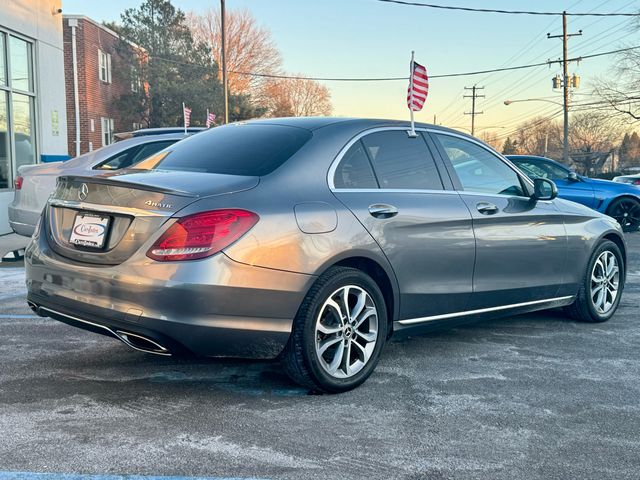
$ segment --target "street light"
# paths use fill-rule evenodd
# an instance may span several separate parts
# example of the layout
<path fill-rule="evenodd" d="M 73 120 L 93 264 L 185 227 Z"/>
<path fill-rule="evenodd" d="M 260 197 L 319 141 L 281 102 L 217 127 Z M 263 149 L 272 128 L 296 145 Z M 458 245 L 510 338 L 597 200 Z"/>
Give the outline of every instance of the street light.
<path fill-rule="evenodd" d="M 537 101 L 551 103 L 563 107 L 566 113 L 566 105 L 552 100 L 537 98 L 532 98 L 530 99 L 505 100 L 504 104 L 508 106 L 514 103 L 522 102 Z M 564 123 L 564 137 L 563 142 L 564 146 L 563 151 L 563 160 L 566 164 L 569 161 L 568 156 L 568 118 L 565 114 Z M 545 156 L 547 155 L 548 137 L 548 131 L 545 136 Z"/>
<path fill-rule="evenodd" d="M 539 101 L 551 103 L 561 106 L 564 106 L 561 103 L 546 99 L 536 98 L 533 98 L 529 99 L 525 99 L 509 100 L 509 99 L 504 101 L 504 105 L 510 105 L 514 103 L 533 101 Z"/>

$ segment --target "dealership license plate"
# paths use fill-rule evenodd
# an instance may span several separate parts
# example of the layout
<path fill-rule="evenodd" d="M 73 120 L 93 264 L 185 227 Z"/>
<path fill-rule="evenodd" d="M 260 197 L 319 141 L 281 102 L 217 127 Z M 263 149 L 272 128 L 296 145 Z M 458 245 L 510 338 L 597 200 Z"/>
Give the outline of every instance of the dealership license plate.
<path fill-rule="evenodd" d="M 76 215 L 70 238 L 71 243 L 77 245 L 94 248 L 101 248 L 104 246 L 109 224 L 109 217 L 92 214 L 82 213 Z"/>

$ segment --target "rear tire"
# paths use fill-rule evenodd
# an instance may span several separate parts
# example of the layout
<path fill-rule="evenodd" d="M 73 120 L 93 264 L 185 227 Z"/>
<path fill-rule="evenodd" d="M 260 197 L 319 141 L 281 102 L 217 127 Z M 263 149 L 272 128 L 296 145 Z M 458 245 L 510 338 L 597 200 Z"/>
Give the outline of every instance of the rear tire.
<path fill-rule="evenodd" d="M 607 209 L 607 214 L 617 220 L 624 232 L 632 232 L 637 231 L 640 226 L 640 201 L 629 197 L 622 197 L 614 200 Z"/>
<path fill-rule="evenodd" d="M 367 275 L 358 269 L 343 267 L 332 267 L 319 277 L 306 296 L 294 320 L 291 336 L 282 356 L 282 360 L 285 371 L 296 383 L 313 390 L 332 393 L 348 391 L 363 383 L 373 372 L 385 343 L 387 330 L 387 318 L 385 301 L 379 286 Z"/>
<path fill-rule="evenodd" d="M 589 261 L 575 301 L 564 309 L 567 315 L 575 320 L 592 323 L 608 321 L 613 315 L 618 307 L 624 286 L 625 272 L 625 267 L 621 251 L 615 243 L 609 240 L 602 240 L 594 250 Z"/>

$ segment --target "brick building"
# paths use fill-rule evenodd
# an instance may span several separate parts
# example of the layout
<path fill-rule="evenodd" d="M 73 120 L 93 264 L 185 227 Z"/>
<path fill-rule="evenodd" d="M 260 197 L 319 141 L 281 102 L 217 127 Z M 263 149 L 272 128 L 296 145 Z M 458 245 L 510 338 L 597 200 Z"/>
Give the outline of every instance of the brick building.
<path fill-rule="evenodd" d="M 114 133 L 136 129 L 139 125 L 125 119 L 118 109 L 117 102 L 121 95 L 136 91 L 140 86 L 125 75 L 115 75 L 114 71 L 120 60 L 116 51 L 119 40 L 118 34 L 88 17 L 80 15 L 64 15 L 63 20 L 64 61 L 66 97 L 68 148 L 69 155 L 76 156 L 112 143 Z"/>

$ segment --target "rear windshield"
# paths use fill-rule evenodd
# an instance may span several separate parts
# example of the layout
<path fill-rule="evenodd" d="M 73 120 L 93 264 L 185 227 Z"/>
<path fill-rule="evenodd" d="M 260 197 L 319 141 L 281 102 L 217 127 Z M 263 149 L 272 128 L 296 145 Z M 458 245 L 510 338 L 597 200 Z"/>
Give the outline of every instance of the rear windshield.
<path fill-rule="evenodd" d="M 160 160 L 152 168 L 159 169 L 248 176 L 260 176 L 267 175 L 284 163 L 312 137 L 311 131 L 295 127 L 274 125 L 233 124 L 216 128 L 197 134 L 166 149 Z"/>

